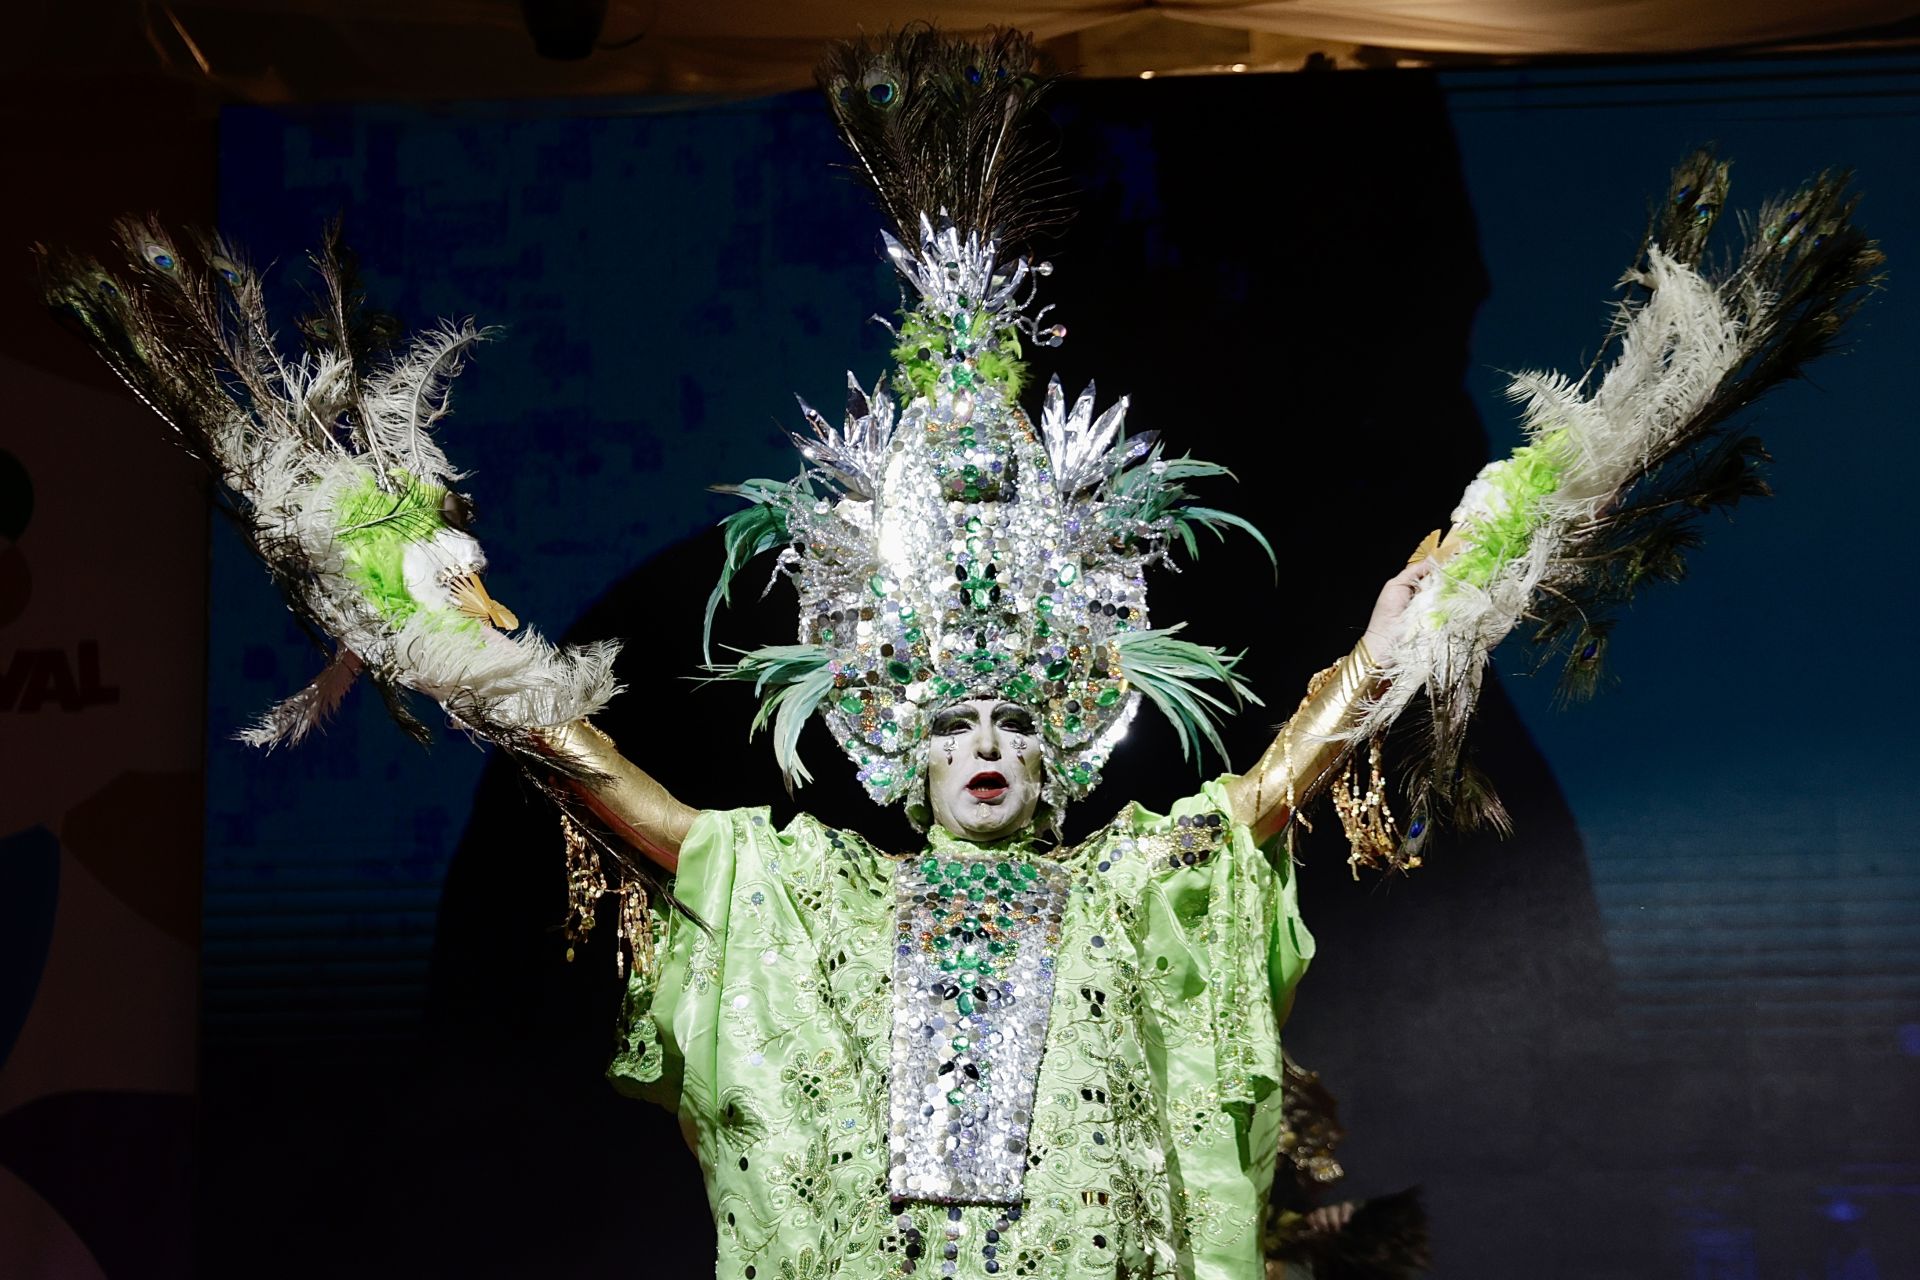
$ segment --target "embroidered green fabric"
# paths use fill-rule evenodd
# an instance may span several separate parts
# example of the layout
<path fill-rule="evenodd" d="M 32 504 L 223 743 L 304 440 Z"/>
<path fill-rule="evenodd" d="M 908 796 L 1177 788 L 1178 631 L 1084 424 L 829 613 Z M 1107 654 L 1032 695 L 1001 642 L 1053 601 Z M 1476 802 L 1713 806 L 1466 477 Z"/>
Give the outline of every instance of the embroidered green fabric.
<path fill-rule="evenodd" d="M 609 1069 L 616 1086 L 674 1109 L 703 1168 L 717 1228 L 721 1280 L 855 1280 L 903 1274 L 1058 1278 L 1175 1277 L 1185 1280 L 1252 1280 L 1264 1274 L 1259 1236 L 1281 1130 L 1279 1019 L 1313 952 L 1285 855 L 1267 856 L 1231 818 L 1217 781 L 1161 817 L 1133 805 L 1077 848 L 1045 851 L 1026 841 L 975 847 L 934 829 L 930 848 L 1059 860 L 1073 879 L 1058 949 L 1050 1020 L 1035 1095 L 1024 1203 L 1018 1207 L 890 1202 L 887 1190 L 894 870 L 902 861 L 804 815 L 777 831 L 763 809 L 703 813 L 682 845 L 676 892 L 707 929 L 681 915 L 657 920 L 655 971 L 629 983 L 625 1045 Z"/>

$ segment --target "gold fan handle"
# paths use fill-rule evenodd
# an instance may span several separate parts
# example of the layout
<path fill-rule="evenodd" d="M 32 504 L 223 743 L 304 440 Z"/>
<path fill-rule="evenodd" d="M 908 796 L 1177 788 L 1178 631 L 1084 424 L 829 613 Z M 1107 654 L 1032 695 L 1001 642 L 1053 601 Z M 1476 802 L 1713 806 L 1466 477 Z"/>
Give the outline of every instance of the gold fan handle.
<path fill-rule="evenodd" d="M 1412 565 L 1430 558 L 1442 567 L 1463 550 L 1467 545 L 1465 537 L 1458 528 L 1448 529 L 1443 537 L 1439 528 L 1431 531 L 1408 558 L 1407 564 Z"/>

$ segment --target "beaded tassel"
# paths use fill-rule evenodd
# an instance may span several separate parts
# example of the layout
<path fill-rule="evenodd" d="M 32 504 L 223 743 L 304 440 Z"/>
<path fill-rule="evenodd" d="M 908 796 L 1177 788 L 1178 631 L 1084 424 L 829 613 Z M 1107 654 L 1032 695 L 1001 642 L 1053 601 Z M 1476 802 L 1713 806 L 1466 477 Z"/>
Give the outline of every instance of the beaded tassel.
<path fill-rule="evenodd" d="M 616 967 L 622 979 L 626 978 L 629 959 L 635 973 L 645 979 L 654 976 L 656 963 L 650 901 L 644 884 L 636 879 L 628 879 L 619 891 L 620 903 L 619 945 L 616 949 Z"/>
<path fill-rule="evenodd" d="M 601 899 L 610 889 L 599 859 L 586 835 L 570 816 L 563 813 L 560 819 L 565 850 L 568 890 L 568 914 L 562 930 L 567 943 L 566 961 L 573 962 L 578 946 L 584 945 L 596 924 L 595 912 Z"/>
<path fill-rule="evenodd" d="M 1375 868 L 1383 866 L 1405 871 L 1419 865 L 1419 855 L 1412 855 L 1403 862 L 1396 857 L 1401 844 L 1387 797 L 1387 788 L 1381 765 L 1381 737 L 1377 735 L 1369 743 L 1368 779 L 1363 787 L 1358 779 L 1354 760 L 1350 757 L 1339 780 L 1332 789 L 1332 800 L 1350 846 L 1349 864 L 1356 879 L 1362 867 Z"/>
<path fill-rule="evenodd" d="M 618 899 L 616 969 L 622 980 L 627 976 L 629 964 L 642 976 L 652 975 L 654 964 L 654 941 L 649 897 L 643 882 L 625 877 L 617 889 L 610 884 L 598 853 L 585 832 L 569 815 L 561 814 L 561 827 L 565 850 L 568 885 L 568 914 L 562 930 L 567 943 L 566 959 L 573 962 L 578 947 L 585 944 L 596 924 L 600 901 L 610 893 Z"/>

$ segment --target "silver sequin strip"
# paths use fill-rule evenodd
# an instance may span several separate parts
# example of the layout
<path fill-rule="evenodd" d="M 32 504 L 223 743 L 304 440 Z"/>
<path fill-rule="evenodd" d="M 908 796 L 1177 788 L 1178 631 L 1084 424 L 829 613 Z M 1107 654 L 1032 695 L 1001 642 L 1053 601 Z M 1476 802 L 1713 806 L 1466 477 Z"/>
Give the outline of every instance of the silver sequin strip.
<path fill-rule="evenodd" d="M 1066 877 L 1057 866 L 993 857 L 928 856 L 896 876 L 896 950 L 893 975 L 893 1034 L 891 1058 L 890 1190 L 894 1199 L 959 1203 L 1017 1204 L 1021 1198 L 1036 1081 L 1050 1014 L 1055 959 L 1066 896 Z"/>

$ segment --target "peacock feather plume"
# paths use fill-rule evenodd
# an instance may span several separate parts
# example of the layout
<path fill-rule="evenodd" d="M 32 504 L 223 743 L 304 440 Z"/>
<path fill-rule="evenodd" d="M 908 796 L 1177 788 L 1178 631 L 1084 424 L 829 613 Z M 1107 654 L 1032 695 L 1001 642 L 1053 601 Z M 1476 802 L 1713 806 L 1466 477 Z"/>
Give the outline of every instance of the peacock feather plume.
<path fill-rule="evenodd" d="M 977 41 L 948 36 L 923 23 L 876 40 L 861 39 L 834 44 L 816 72 L 839 132 L 855 158 L 854 169 L 870 187 L 902 242 L 916 242 L 922 217 L 950 220 L 955 226 L 1010 247 L 1026 245 L 1034 234 L 1067 220 L 1066 187 L 1053 161 L 1053 149 L 1035 117 L 1052 79 L 1041 70 L 1041 55 L 1029 35 L 1004 29 Z"/>
<path fill-rule="evenodd" d="M 449 389 L 474 347 L 491 334 L 467 320 L 407 337 L 393 318 L 366 308 L 355 262 L 334 224 L 310 259 L 315 281 L 310 308 L 296 320 L 300 349 L 283 350 L 268 312 L 263 281 L 234 246 L 212 236 L 179 240 L 151 219 L 126 219 L 116 226 L 117 263 L 39 250 L 46 300 L 215 477 L 222 504 L 305 628 L 329 654 L 319 677 L 239 734 L 263 749 L 299 740 L 324 724 L 359 675 L 370 679 L 402 728 L 423 741 L 428 732 L 408 706 L 409 691 L 440 701 L 459 727 L 516 751 L 536 753 L 535 731 L 569 722 L 600 707 L 614 691 L 611 643 L 560 650 L 528 630 L 481 585 L 486 555 L 468 530 L 472 504 L 452 487 L 460 477 L 436 438 L 450 413 Z"/>
<path fill-rule="evenodd" d="M 1822 173 L 1743 224 L 1744 245 L 1718 268 L 1707 261 L 1729 194 L 1729 164 L 1706 151 L 1683 162 L 1656 208 L 1599 356 L 1581 378 L 1534 371 L 1514 378 L 1508 395 L 1522 405 L 1526 444 L 1483 470 L 1462 497 L 1439 555 L 1443 568 L 1423 582 L 1408 612 L 1413 625 L 1384 665 L 1393 683 L 1355 734 L 1360 739 L 1384 729 L 1416 699 L 1425 701 L 1428 727 L 1412 782 L 1407 862 L 1440 822 L 1501 827 L 1506 819 L 1493 790 L 1468 761 L 1466 735 L 1490 652 L 1514 629 L 1524 630 L 1536 664 L 1560 663 L 1562 697 L 1585 697 L 1597 689 L 1620 616 L 1643 588 L 1684 579 L 1688 554 L 1701 543 L 1705 517 L 1767 493 L 1762 442 L 1739 425 L 1744 410 L 1833 348 L 1846 323 L 1878 283 L 1884 257 L 1852 220 L 1857 203 L 1845 173 Z"/>

